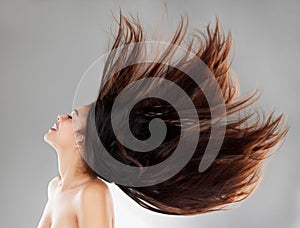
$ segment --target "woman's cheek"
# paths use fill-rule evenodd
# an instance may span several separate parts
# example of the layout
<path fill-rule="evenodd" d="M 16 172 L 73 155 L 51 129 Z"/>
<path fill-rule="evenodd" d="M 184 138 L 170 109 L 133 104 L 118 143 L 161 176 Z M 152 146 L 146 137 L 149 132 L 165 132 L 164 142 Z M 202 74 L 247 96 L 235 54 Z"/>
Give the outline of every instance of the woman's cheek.
<path fill-rule="evenodd" d="M 75 119 L 72 123 L 72 128 L 74 132 L 81 130 L 80 129 L 80 123 L 78 119 Z"/>

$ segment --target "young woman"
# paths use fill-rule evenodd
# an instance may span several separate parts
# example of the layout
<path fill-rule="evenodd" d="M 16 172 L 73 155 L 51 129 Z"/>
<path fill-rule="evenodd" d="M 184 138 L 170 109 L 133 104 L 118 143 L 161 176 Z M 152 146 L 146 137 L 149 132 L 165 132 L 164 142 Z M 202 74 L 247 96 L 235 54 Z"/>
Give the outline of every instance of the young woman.
<path fill-rule="evenodd" d="M 48 187 L 48 200 L 42 217 L 38 226 L 39 228 L 58 227 L 101 227 L 114 228 L 114 214 L 112 198 L 107 185 L 101 180 L 89 169 L 79 153 L 78 146 L 74 133 L 84 129 L 86 119 L 90 106 L 87 105 L 76 108 L 71 114 L 57 115 L 57 121 L 44 137 L 45 141 L 49 143 L 57 152 L 59 172 L 60 175 L 51 180 Z"/>
<path fill-rule="evenodd" d="M 231 35 L 224 36 L 220 31 L 218 20 L 213 31 L 207 25 L 206 34 L 202 33 L 204 40 L 195 33 L 192 41 L 187 42 L 186 50 L 194 54 L 181 56 L 173 67 L 166 63 L 178 54 L 187 32 L 187 24 L 182 20 L 166 49 L 154 49 L 149 52 L 145 51 L 145 40 L 142 27 L 138 20 L 130 21 L 120 13 L 119 29 L 109 56 L 106 60 L 101 81 L 101 86 L 97 98 L 91 104 L 79 108 L 69 115 L 58 116 L 58 129 L 53 129 L 45 135 L 45 140 L 57 150 L 60 176 L 49 183 L 49 200 L 40 223 L 40 227 L 80 227 L 113 227 L 113 211 L 112 201 L 107 187 L 101 179 L 115 184 L 126 194 L 143 207 L 162 214 L 191 215 L 227 209 L 227 205 L 243 200 L 253 192 L 261 180 L 262 161 L 268 156 L 268 152 L 284 138 L 288 131 L 288 127 L 283 121 L 283 113 L 275 119 L 272 111 L 268 116 L 257 116 L 256 121 L 250 118 L 261 110 L 251 110 L 250 106 L 258 99 L 256 91 L 248 96 L 240 97 L 237 82 L 230 77 L 228 58 L 231 42 Z M 145 87 L 141 85 L 133 88 L 132 83 L 151 78 L 160 79 L 173 82 L 185 92 L 193 103 L 198 117 L 191 117 L 193 112 L 189 109 L 179 110 L 173 109 L 190 102 L 184 101 L 183 96 L 176 96 L 172 104 L 155 98 L 156 94 L 168 98 L 172 97 L 172 90 L 165 88 L 159 93 L 155 93 L 162 80 Z M 219 103 L 211 103 L 202 89 L 217 95 L 217 88 L 208 83 L 202 88 L 195 82 L 205 75 L 216 81 L 225 107 L 225 116 L 220 112 L 213 114 L 220 107 Z M 224 138 L 211 164 L 199 173 L 199 164 L 207 158 L 206 150 L 211 139 L 215 140 L 222 136 Z M 179 159 L 155 172 L 149 172 L 150 168 L 171 158 L 181 139 L 182 131 L 186 141 L 185 148 L 179 154 Z M 138 144 L 150 146 L 154 143 L 140 143 L 160 133 L 167 129 L 165 137 L 158 146 L 146 153 L 136 150 Z M 189 160 L 177 172 L 170 176 L 170 169 L 175 168 L 190 152 L 189 145 L 194 137 L 199 140 Z M 126 145 L 121 144 L 126 141 L 119 131 L 114 131 L 116 126 L 121 130 L 126 128 L 126 120 L 122 121 L 128 113 L 131 134 L 138 140 L 134 141 L 129 137 Z M 118 97 L 127 86 L 127 93 L 121 95 L 118 101 L 121 108 L 116 113 L 116 119 L 112 119 L 112 112 Z M 134 99 L 148 97 L 138 102 L 130 112 L 126 109 Z M 213 134 L 214 125 L 224 129 L 223 135 Z M 197 66 L 197 59 L 200 59 L 211 73 Z M 153 62 L 146 61 L 148 56 L 158 52 Z M 161 119 L 164 123 L 165 128 L 161 128 L 160 122 L 150 122 L 154 119 Z M 192 80 L 187 72 L 196 74 Z M 180 111 L 186 116 L 180 120 Z M 128 44 L 134 44 L 133 48 L 127 48 Z M 133 166 L 138 172 L 131 172 Z M 72 130 L 72 120 L 74 127 L 74 136 Z M 118 48 L 122 51 L 112 52 Z M 158 181 L 163 176 L 168 177 Z M 228 121 L 222 121 L 226 117 Z"/>

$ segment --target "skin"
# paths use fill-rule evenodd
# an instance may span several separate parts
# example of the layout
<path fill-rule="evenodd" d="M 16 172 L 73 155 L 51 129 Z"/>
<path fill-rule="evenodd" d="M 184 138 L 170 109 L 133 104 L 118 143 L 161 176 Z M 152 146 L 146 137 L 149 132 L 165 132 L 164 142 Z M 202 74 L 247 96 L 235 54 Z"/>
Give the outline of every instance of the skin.
<path fill-rule="evenodd" d="M 74 111 L 68 115 L 57 115 L 58 131 L 49 130 L 44 136 L 44 140 L 56 150 L 58 159 L 59 176 L 54 177 L 48 184 L 48 200 L 37 228 L 59 228 L 63 227 L 74 228 L 100 228 L 114 228 L 114 211 L 112 197 L 109 189 L 106 183 L 100 179 L 84 172 L 83 160 L 80 154 L 80 147 L 78 142 L 82 142 L 85 136 L 75 133 L 85 128 L 86 119 L 90 106 L 87 105 L 76 108 L 77 112 Z"/>

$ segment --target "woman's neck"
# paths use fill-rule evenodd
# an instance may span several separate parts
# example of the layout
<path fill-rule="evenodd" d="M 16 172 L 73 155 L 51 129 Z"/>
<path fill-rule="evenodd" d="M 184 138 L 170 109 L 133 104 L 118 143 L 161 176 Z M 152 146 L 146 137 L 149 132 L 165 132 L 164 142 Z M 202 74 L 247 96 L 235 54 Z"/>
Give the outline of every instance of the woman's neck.
<path fill-rule="evenodd" d="M 60 179 L 57 187 L 62 191 L 65 191 L 82 185 L 91 180 L 96 178 L 96 176 L 92 176 L 92 175 L 85 172 L 83 162 L 80 154 L 78 153 L 68 153 L 65 151 L 61 152 L 61 150 L 58 154 L 58 167 Z"/>

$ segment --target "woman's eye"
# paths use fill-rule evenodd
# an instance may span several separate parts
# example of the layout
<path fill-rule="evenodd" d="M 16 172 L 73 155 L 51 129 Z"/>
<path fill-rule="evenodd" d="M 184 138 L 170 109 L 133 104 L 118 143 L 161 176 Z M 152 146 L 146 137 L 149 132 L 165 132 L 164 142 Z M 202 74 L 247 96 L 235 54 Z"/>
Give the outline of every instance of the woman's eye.
<path fill-rule="evenodd" d="M 70 115 L 67 116 L 69 117 L 67 118 L 72 119 L 72 116 Z"/>

